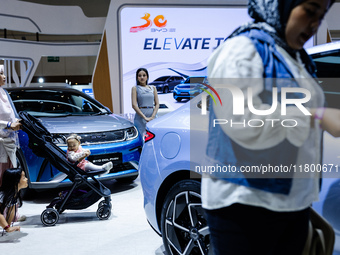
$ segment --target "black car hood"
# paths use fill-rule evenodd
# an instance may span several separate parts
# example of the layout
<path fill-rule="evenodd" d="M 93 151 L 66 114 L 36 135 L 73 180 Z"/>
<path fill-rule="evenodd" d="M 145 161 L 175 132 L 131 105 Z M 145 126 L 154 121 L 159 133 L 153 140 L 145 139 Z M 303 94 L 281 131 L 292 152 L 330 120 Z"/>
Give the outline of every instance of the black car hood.
<path fill-rule="evenodd" d="M 49 117 L 39 117 L 39 120 L 41 120 L 43 125 L 47 128 L 49 132 L 54 133 L 89 133 L 109 131 L 123 129 L 134 126 L 131 122 L 125 119 L 114 114 L 109 115 L 89 116 L 78 116 L 56 117 L 53 118 Z"/>

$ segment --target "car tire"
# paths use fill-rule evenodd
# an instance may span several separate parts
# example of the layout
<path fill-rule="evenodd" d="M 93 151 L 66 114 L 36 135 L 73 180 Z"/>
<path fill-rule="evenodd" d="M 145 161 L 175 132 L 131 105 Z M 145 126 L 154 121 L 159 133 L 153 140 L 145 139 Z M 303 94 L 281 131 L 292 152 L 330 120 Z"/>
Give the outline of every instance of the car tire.
<path fill-rule="evenodd" d="M 163 93 L 167 94 L 168 92 L 169 94 L 169 89 L 170 88 L 166 87 L 163 89 Z"/>
<path fill-rule="evenodd" d="M 180 254 L 190 254 L 209 254 L 210 238 L 210 234 L 205 216 L 204 211 L 201 205 L 200 182 L 195 180 L 182 180 L 174 185 L 167 194 L 162 207 L 161 216 L 161 228 L 163 243 L 167 254 L 171 255 Z"/>
<path fill-rule="evenodd" d="M 177 102 L 181 102 L 182 98 L 177 98 L 176 100 Z"/>

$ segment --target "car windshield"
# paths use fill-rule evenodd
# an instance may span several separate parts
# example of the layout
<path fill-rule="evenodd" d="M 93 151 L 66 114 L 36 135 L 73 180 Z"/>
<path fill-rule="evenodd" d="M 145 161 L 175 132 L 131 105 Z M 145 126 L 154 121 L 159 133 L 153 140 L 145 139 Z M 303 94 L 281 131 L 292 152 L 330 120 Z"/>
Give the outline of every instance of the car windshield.
<path fill-rule="evenodd" d="M 188 77 L 185 81 L 184 83 L 189 83 L 187 84 L 192 83 L 203 83 L 205 79 L 205 77 Z"/>
<path fill-rule="evenodd" d="M 334 50 L 334 51 L 318 53 L 319 54 L 312 55 L 313 61 L 314 59 L 317 69 L 317 74 L 319 83 L 321 87 L 324 91 L 326 102 L 328 107 L 333 108 L 340 108 L 339 103 L 340 90 L 339 83 L 339 76 L 338 71 L 340 67 L 340 50 Z"/>
<path fill-rule="evenodd" d="M 10 91 L 9 93 L 16 108 L 17 112 L 23 111 L 27 112 L 36 117 L 54 117 L 74 115 L 92 115 L 107 114 L 110 112 L 102 106 L 97 102 L 90 98 L 84 97 L 80 94 L 69 91 L 43 90 L 20 90 L 16 91 Z"/>

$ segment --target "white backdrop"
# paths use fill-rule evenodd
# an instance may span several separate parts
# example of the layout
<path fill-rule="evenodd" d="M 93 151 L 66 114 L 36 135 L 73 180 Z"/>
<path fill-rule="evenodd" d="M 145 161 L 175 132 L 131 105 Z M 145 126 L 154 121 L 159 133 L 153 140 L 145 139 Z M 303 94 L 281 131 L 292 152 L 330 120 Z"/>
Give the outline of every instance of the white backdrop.
<path fill-rule="evenodd" d="M 150 78 L 150 82 L 163 75 L 182 75 L 187 76 L 206 75 L 206 67 L 208 58 L 216 47 L 223 42 L 228 35 L 236 28 L 240 25 L 250 20 L 246 8 L 237 8 L 233 7 L 225 8 L 190 8 L 184 7 L 180 8 L 130 7 L 124 7 L 120 13 L 120 24 L 121 52 L 123 80 L 124 110 L 125 113 L 133 112 L 131 105 L 131 87 L 136 84 L 135 77 L 136 70 L 140 67 L 144 67 L 148 69 Z M 132 27 L 141 26 L 147 23 L 149 19 L 150 26 L 146 29 L 135 32 L 136 28 L 131 30 Z M 157 21 L 166 25 L 162 27 L 157 26 Z M 142 19 L 146 14 L 148 18 Z"/>

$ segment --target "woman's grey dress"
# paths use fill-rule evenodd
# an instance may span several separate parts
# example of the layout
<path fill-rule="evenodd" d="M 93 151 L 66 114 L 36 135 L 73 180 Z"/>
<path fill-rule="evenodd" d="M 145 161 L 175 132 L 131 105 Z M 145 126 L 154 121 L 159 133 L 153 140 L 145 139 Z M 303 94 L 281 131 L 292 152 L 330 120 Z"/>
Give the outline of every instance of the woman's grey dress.
<path fill-rule="evenodd" d="M 145 86 L 136 85 L 137 98 L 137 102 L 138 106 L 143 113 L 146 117 L 151 117 L 153 112 L 154 104 L 154 86 L 149 85 Z M 137 128 L 141 135 L 144 136 L 145 131 L 146 127 L 146 121 L 140 116 L 136 113 L 135 116 L 134 120 L 134 124 Z"/>

